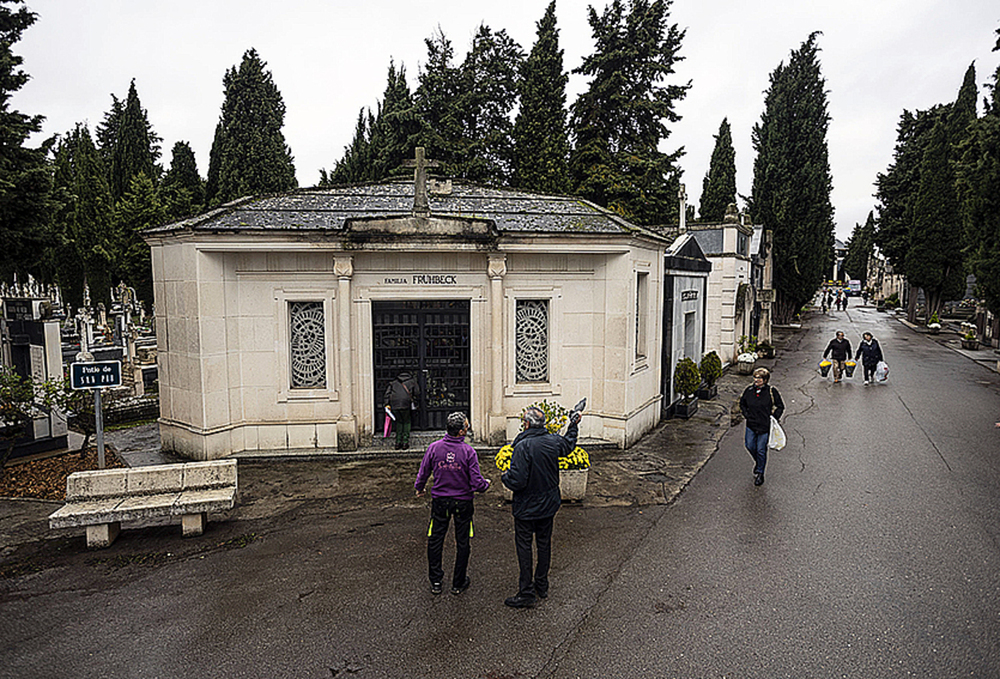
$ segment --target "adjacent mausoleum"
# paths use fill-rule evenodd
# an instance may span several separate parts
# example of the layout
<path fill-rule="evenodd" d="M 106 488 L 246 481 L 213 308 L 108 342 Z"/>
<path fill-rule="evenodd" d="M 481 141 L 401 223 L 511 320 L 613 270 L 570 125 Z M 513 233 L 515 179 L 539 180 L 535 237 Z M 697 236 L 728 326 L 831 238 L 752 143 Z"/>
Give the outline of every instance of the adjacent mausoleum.
<path fill-rule="evenodd" d="M 152 251 L 163 447 L 192 459 L 213 459 L 242 452 L 327 453 L 354 451 L 382 433 L 384 387 L 400 372 L 409 371 L 419 378 L 421 407 L 413 413 L 415 429 L 443 430 L 447 414 L 458 409 L 469 413 L 476 441 L 495 445 L 513 439 L 519 428 L 518 416 L 526 405 L 545 399 L 569 406 L 586 395 L 589 404 L 581 435 L 628 446 L 657 423 L 672 400 L 670 362 L 686 354 L 699 361 L 703 351 L 708 266 L 690 235 L 668 256 L 678 238 L 643 229 L 583 199 L 493 189 L 426 177 L 418 155 L 416 178 L 243 199 L 198 217 L 145 232 Z"/>

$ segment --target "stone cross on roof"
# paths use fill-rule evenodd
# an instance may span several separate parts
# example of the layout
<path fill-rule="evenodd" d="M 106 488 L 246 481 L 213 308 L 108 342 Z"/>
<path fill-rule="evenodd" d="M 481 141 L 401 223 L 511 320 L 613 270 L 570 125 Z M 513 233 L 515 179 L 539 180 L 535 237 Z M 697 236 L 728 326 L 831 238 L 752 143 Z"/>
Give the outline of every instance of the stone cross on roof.
<path fill-rule="evenodd" d="M 402 166 L 415 168 L 414 177 L 415 186 L 414 189 L 414 200 L 413 213 L 416 215 L 422 215 L 426 216 L 430 213 L 428 197 L 427 182 L 427 174 L 426 169 L 429 167 L 433 168 L 441 166 L 438 161 L 425 159 L 425 147 L 415 147 L 415 160 L 405 160 Z"/>

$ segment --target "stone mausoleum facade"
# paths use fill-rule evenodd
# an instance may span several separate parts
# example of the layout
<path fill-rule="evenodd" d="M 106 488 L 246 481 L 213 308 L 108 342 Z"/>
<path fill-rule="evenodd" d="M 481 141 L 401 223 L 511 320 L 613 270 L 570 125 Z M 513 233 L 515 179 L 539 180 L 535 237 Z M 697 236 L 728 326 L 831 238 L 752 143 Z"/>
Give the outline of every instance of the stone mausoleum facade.
<path fill-rule="evenodd" d="M 405 369 L 418 377 L 421 407 L 413 413 L 415 429 L 443 430 L 447 413 L 461 409 L 469 414 L 477 441 L 497 445 L 516 436 L 523 407 L 544 399 L 570 406 L 585 395 L 589 401 L 581 435 L 628 446 L 656 424 L 671 401 L 672 360 L 686 352 L 699 361 L 703 351 L 707 274 L 684 264 L 680 272 L 666 269 L 666 255 L 676 239 L 646 230 L 579 198 L 543 196 L 425 178 L 418 167 L 417 180 L 296 191 L 290 194 L 239 200 L 201 216 L 146 232 L 152 253 L 161 404 L 160 430 L 163 447 L 195 460 L 214 459 L 238 453 L 330 453 L 355 451 L 383 432 L 382 395 L 388 382 Z M 671 296 L 689 307 L 687 312 L 664 311 L 664 289 L 669 283 Z M 681 262 L 705 258 L 688 237 Z"/>

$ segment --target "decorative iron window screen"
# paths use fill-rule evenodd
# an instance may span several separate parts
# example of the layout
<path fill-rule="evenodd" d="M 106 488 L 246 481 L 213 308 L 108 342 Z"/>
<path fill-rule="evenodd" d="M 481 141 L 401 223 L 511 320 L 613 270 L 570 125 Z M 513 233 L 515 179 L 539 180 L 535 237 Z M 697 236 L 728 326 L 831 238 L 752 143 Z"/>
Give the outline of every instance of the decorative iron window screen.
<path fill-rule="evenodd" d="M 515 340 L 516 354 L 516 378 L 518 382 L 546 382 L 548 378 L 548 302 L 544 300 L 517 300 L 516 307 Z"/>
<path fill-rule="evenodd" d="M 290 342 L 291 388 L 321 389 L 326 387 L 326 359 L 324 306 L 322 302 L 290 302 Z"/>

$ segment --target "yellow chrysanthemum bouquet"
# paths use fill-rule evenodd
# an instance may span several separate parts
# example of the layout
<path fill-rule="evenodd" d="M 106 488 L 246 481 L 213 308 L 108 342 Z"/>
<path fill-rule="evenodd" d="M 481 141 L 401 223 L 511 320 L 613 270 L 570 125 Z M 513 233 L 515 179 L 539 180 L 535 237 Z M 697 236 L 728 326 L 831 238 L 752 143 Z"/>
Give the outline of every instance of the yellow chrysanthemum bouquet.
<path fill-rule="evenodd" d="M 546 428 L 549 433 L 557 433 L 568 423 L 570 411 L 558 404 L 547 401 L 543 401 L 532 405 L 546 414 Z M 589 456 L 583 448 L 577 446 L 567 455 L 558 457 L 559 469 L 586 469 L 590 467 Z M 497 469 L 503 472 L 509 471 L 513 450 L 512 445 L 508 444 L 500 449 L 494 459 Z"/>

